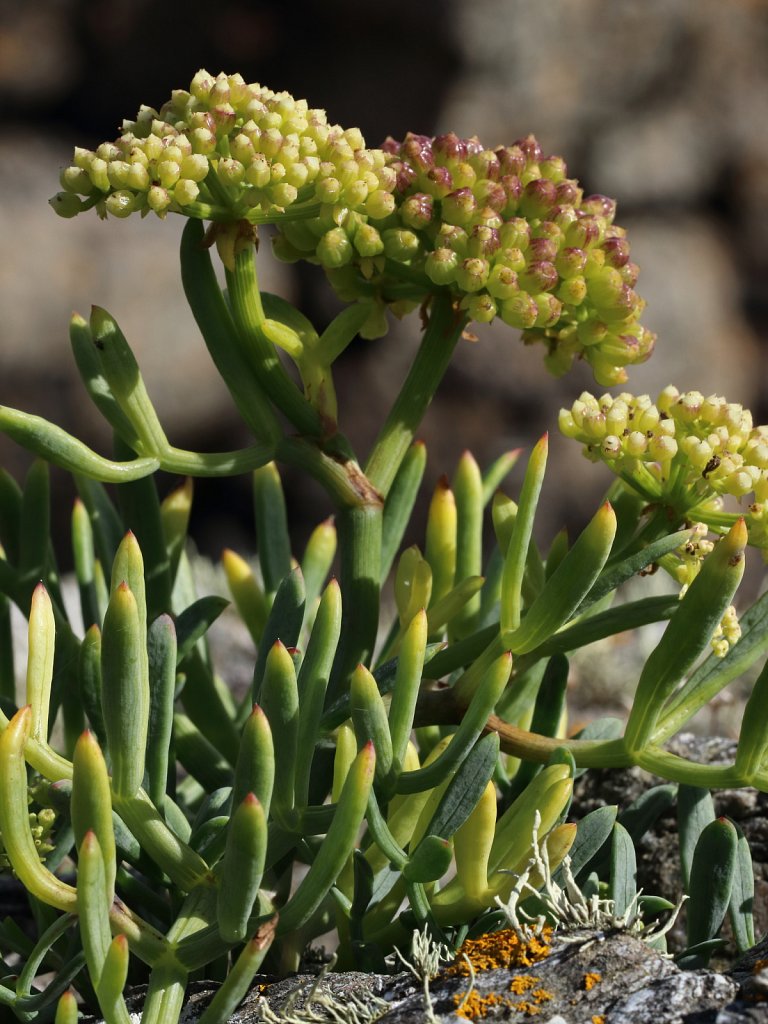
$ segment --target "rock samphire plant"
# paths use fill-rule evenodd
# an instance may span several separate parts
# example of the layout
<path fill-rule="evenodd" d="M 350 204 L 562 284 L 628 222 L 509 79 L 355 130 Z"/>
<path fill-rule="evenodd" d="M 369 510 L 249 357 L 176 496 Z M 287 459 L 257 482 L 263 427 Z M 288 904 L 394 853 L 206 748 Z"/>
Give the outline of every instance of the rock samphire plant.
<path fill-rule="evenodd" d="M 472 323 L 500 320 L 543 348 L 548 368 L 560 375 L 577 359 L 587 359 L 601 388 L 624 384 L 627 368 L 649 356 L 655 338 L 642 324 L 637 272 L 610 198 L 584 194 L 559 157 L 544 156 L 533 135 L 494 150 L 473 139 L 412 135 L 368 150 L 359 131 L 328 124 L 324 112 L 240 78 L 201 72 L 158 111 L 144 106 L 115 141 L 76 152 L 52 206 L 66 218 L 93 208 L 101 218 L 182 214 L 181 277 L 200 334 L 254 441 L 241 451 L 180 451 L 167 439 L 128 343 L 114 319 L 101 307 L 70 321 L 71 346 L 86 390 L 114 432 L 114 458 L 103 457 L 45 419 L 1 406 L 0 429 L 38 456 L 22 486 L 0 474 L 0 828 L 3 856 L 29 897 L 30 929 L 7 918 L 0 926 L 0 1003 L 22 1020 L 76 1021 L 79 1004 L 114 1024 L 128 1021 L 123 987 L 145 981 L 144 1024 L 177 1022 L 190 978 L 221 982 L 201 1021 L 226 1021 L 262 965 L 274 973 L 295 969 L 308 942 L 334 929 L 339 965 L 376 968 L 418 928 L 452 949 L 513 919 L 570 920 L 563 894 L 585 907 L 610 907 L 599 920 L 635 920 L 634 840 L 677 787 L 688 914 L 688 963 L 705 963 L 727 911 L 740 949 L 753 944 L 750 854 L 732 822 L 713 818 L 709 787 L 768 786 L 767 671 L 756 677 L 732 766 L 706 766 L 673 755 L 664 746 L 712 696 L 766 654 L 766 600 L 736 618 L 732 605 L 748 545 L 767 546 L 768 428 L 754 427 L 747 411 L 718 397 L 666 388 L 655 404 L 646 396 L 583 394 L 561 417 L 561 429 L 617 474 L 606 501 L 572 544 L 562 532 L 543 550 L 531 537 L 547 455 L 546 436 L 534 445 L 516 501 L 499 490 L 518 455 L 505 454 L 483 472 L 468 453 L 433 492 L 423 546 L 400 549 L 427 458 L 415 434 L 459 340 Z M 256 645 L 252 688 L 237 695 L 211 660 L 206 633 L 227 602 L 197 595 L 186 540 L 194 477 L 252 473 L 258 566 L 229 550 L 221 557 L 232 600 Z M 411 368 L 365 459 L 346 436 L 333 382 L 333 366 L 356 336 L 373 339 L 410 311 L 418 311 L 424 332 Z M 602 719 L 565 739 L 567 654 L 604 637 L 666 619 L 666 627 L 640 674 L 627 724 Z M 320 265 L 344 307 L 322 333 L 285 299 L 260 290 L 254 257 L 260 226 L 269 224 L 276 257 Z M 586 768 L 638 765 L 670 781 L 617 823 L 615 807 L 566 823 L 574 776 Z M 85 633 L 69 620 L 49 534 L 49 462 L 73 474 L 79 495 L 72 513 L 72 548 Z M 320 483 L 335 507 L 295 560 L 276 462 L 300 469 Z M 18 702 L 9 625 L 12 603 L 29 617 L 29 653 L 24 694 Z M 660 566 L 683 591 L 614 602 L 617 587 Z M 380 618 L 381 585 L 393 569 L 396 611 Z M 187 480 L 160 500 L 153 476 L 159 469 Z M 494 545 L 483 551 L 483 520 L 490 505 Z M 227 286 L 221 289 L 211 259 L 217 250 Z M 670 904 L 648 897 L 647 916 Z"/>

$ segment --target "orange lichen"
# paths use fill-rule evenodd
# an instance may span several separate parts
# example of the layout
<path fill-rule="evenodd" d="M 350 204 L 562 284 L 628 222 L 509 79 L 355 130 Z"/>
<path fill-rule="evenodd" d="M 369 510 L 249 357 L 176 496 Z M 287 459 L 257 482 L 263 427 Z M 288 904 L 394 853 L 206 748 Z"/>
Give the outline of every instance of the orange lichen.
<path fill-rule="evenodd" d="M 606 1019 L 605 1015 L 593 1015 L 591 1019 L 591 1024 L 605 1024 Z"/>
<path fill-rule="evenodd" d="M 479 992 L 473 990 L 468 993 L 457 993 L 453 998 L 457 1006 L 456 1015 L 468 1020 L 476 1020 L 484 1018 L 490 1009 L 499 1005 L 507 1006 L 511 1005 L 511 1001 L 506 997 L 498 993 L 490 993 L 486 996 L 482 996 Z"/>
<path fill-rule="evenodd" d="M 528 967 L 549 955 L 552 932 L 551 927 L 545 927 L 540 935 L 523 942 L 512 929 L 505 929 L 497 932 L 485 934 L 475 939 L 466 939 L 458 951 L 455 960 L 446 970 L 447 974 L 467 976 L 471 973 L 467 960 L 476 972 L 501 968 Z"/>
<path fill-rule="evenodd" d="M 583 986 L 586 991 L 589 991 L 597 985 L 602 980 L 600 972 L 589 972 L 584 977 L 583 982 Z"/>

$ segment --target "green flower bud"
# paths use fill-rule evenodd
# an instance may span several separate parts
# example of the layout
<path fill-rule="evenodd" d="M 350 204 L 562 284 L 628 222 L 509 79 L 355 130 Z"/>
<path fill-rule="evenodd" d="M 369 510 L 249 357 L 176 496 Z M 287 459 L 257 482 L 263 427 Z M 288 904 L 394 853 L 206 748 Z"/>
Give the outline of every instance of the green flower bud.
<path fill-rule="evenodd" d="M 389 258 L 401 263 L 409 262 L 419 253 L 419 238 L 412 230 L 398 229 L 386 229 L 382 234 L 385 255 Z"/>
<path fill-rule="evenodd" d="M 476 292 L 485 286 L 489 276 L 489 266 L 488 261 L 477 257 L 471 257 L 462 261 L 456 271 L 456 284 L 465 292 Z"/>
<path fill-rule="evenodd" d="M 501 317 L 504 322 L 517 329 L 524 330 L 533 327 L 539 315 L 539 308 L 533 297 L 526 292 L 521 292 L 501 302 Z"/>
<path fill-rule="evenodd" d="M 76 166 L 70 166 L 62 171 L 60 175 L 60 182 L 63 188 L 68 192 L 74 193 L 85 196 L 90 195 L 93 191 L 93 184 L 86 170 Z"/>
<path fill-rule="evenodd" d="M 296 201 L 298 194 L 298 190 L 292 185 L 284 182 L 272 187 L 269 191 L 270 198 L 277 207 L 286 208 Z"/>
<path fill-rule="evenodd" d="M 569 306 L 578 306 L 583 302 L 587 295 L 587 284 L 586 280 L 583 276 L 579 275 L 563 281 L 554 293 L 560 301 Z"/>
<path fill-rule="evenodd" d="M 198 198 L 199 192 L 199 187 L 196 182 L 188 179 L 184 179 L 177 182 L 173 194 L 174 200 L 178 205 L 183 207 L 193 202 Z"/>
<path fill-rule="evenodd" d="M 477 207 L 477 202 L 474 195 L 470 189 L 466 188 L 456 190 L 445 197 L 442 202 L 441 212 L 444 221 L 449 224 L 465 227 L 470 224 Z"/>
<path fill-rule="evenodd" d="M 488 294 L 484 292 L 468 296 L 463 300 L 461 305 L 467 312 L 471 320 L 481 323 L 491 323 L 497 314 L 497 305 L 493 298 Z"/>
<path fill-rule="evenodd" d="M 59 192 L 49 200 L 49 204 L 57 215 L 67 219 L 75 216 L 84 209 L 83 203 L 79 196 L 71 192 Z"/>
<path fill-rule="evenodd" d="M 353 240 L 354 247 L 362 257 L 373 257 L 378 255 L 384 251 L 384 243 L 378 230 L 368 223 L 360 225 L 355 233 Z"/>
<path fill-rule="evenodd" d="M 455 279 L 460 260 L 459 255 L 450 248 L 439 248 L 432 251 L 428 256 L 425 262 L 425 272 L 435 284 L 441 286 L 451 284 Z"/>
<path fill-rule="evenodd" d="M 150 188 L 147 195 L 147 202 L 149 207 L 157 214 L 162 214 L 171 203 L 171 198 L 168 192 L 159 186 L 155 185 Z"/>
<path fill-rule="evenodd" d="M 136 207 L 134 194 L 127 190 L 121 190 L 111 193 L 104 201 L 107 212 L 117 218 L 127 218 Z"/>
<path fill-rule="evenodd" d="M 330 269 L 341 267 L 350 262 L 354 254 L 353 246 L 346 232 L 340 228 L 334 228 L 324 234 L 317 246 L 316 253 L 318 259 L 323 266 Z"/>
<path fill-rule="evenodd" d="M 390 216 L 395 210 L 396 202 L 394 196 L 388 192 L 380 189 L 368 195 L 364 209 L 365 213 L 373 220 L 383 220 Z"/>
<path fill-rule="evenodd" d="M 496 299 L 503 300 L 512 298 L 520 289 L 516 272 L 507 266 L 496 264 L 491 268 L 486 285 L 488 292 Z"/>

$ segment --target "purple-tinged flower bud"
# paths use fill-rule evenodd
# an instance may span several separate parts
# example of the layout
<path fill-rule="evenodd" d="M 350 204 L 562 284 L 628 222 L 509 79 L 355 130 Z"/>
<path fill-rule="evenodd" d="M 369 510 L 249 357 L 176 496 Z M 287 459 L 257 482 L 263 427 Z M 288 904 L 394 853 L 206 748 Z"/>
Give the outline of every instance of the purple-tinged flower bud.
<path fill-rule="evenodd" d="M 450 224 L 461 226 L 468 226 L 471 222 L 477 206 L 474 195 L 469 188 L 455 190 L 444 198 L 442 204 L 442 214 L 443 220 Z"/>
<path fill-rule="evenodd" d="M 432 141 L 430 137 L 408 132 L 400 150 L 400 156 L 423 171 L 427 171 L 434 166 L 434 159 L 432 151 Z"/>
<path fill-rule="evenodd" d="M 406 193 L 416 181 L 418 176 L 416 170 L 408 164 L 404 162 L 399 162 L 394 165 L 396 173 L 396 190 L 402 193 Z"/>
<path fill-rule="evenodd" d="M 400 214 L 403 221 L 408 227 L 415 229 L 422 229 L 432 222 L 434 214 L 434 201 L 432 195 L 420 192 L 406 198 L 400 208 Z"/>
<path fill-rule="evenodd" d="M 322 266 L 328 269 L 340 268 L 350 262 L 354 255 L 352 243 L 343 228 L 335 228 L 326 232 L 317 244 L 316 255 Z"/>
<path fill-rule="evenodd" d="M 584 198 L 581 205 L 582 209 L 585 213 L 604 217 L 609 223 L 613 220 L 616 210 L 616 201 L 606 196 L 599 194 L 594 194 Z"/>
<path fill-rule="evenodd" d="M 565 239 L 566 245 L 581 248 L 589 248 L 599 243 L 601 239 L 601 225 L 597 218 L 585 215 L 568 227 L 565 232 Z"/>
<path fill-rule="evenodd" d="M 498 181 L 501 175 L 501 166 L 499 160 L 496 155 L 492 150 L 481 150 L 481 151 L 468 157 L 468 161 L 476 172 L 479 179 L 486 179 L 492 181 Z"/>
<path fill-rule="evenodd" d="M 533 327 L 539 315 L 539 308 L 533 297 L 526 292 L 521 291 L 507 300 L 501 301 L 501 317 L 504 322 L 513 327 L 521 330 L 525 330 Z"/>
<path fill-rule="evenodd" d="M 478 182 L 474 188 L 474 193 L 479 205 L 485 207 L 489 207 L 497 212 L 504 211 L 508 203 L 508 196 L 506 191 L 502 184 L 488 179 L 483 179 Z"/>
<path fill-rule="evenodd" d="M 366 213 L 372 220 L 384 220 L 394 212 L 396 205 L 395 197 L 389 192 L 379 189 L 369 194 L 364 207 Z"/>
<path fill-rule="evenodd" d="M 483 293 L 469 295 L 461 302 L 461 308 L 466 310 L 470 319 L 478 323 L 489 323 L 493 321 L 497 312 L 497 304 L 489 294 L 482 292 Z"/>
<path fill-rule="evenodd" d="M 545 237 L 533 237 L 527 251 L 528 258 L 533 261 L 545 261 L 554 262 L 558 253 L 558 247 L 556 243 L 550 239 Z"/>
<path fill-rule="evenodd" d="M 538 310 L 538 314 L 534 326 L 541 328 L 547 328 L 554 327 L 560 319 L 562 315 L 563 306 L 559 299 L 553 295 L 545 292 L 539 294 L 534 297 Z"/>
<path fill-rule="evenodd" d="M 459 138 L 454 132 L 450 132 L 435 137 L 433 141 L 432 148 L 434 154 L 442 158 L 441 162 L 452 162 L 456 161 L 461 162 L 466 161 L 468 153 L 467 140 Z"/>
<path fill-rule="evenodd" d="M 216 132 L 216 122 L 211 113 L 205 109 L 191 114 L 189 120 L 189 125 L 191 129 L 205 129 L 215 136 Z"/>
<path fill-rule="evenodd" d="M 569 179 L 557 183 L 556 198 L 557 204 L 563 206 L 578 206 L 582 199 L 583 193 L 576 181 Z"/>
<path fill-rule="evenodd" d="M 582 274 L 587 262 L 586 253 L 582 249 L 574 247 L 566 247 L 559 252 L 555 258 L 555 265 L 560 276 L 566 279 Z"/>
<path fill-rule="evenodd" d="M 211 109 L 210 113 L 215 125 L 217 137 L 222 138 L 230 133 L 235 124 L 236 116 L 234 109 L 229 104 L 223 103 Z"/>
<path fill-rule="evenodd" d="M 442 199 L 454 190 L 454 183 L 452 175 L 448 168 L 439 166 L 429 168 L 424 183 L 424 187 L 433 197 Z"/>
<path fill-rule="evenodd" d="M 628 262 L 630 251 L 629 243 L 623 238 L 614 237 L 605 239 L 602 248 L 608 265 L 617 269 L 622 267 Z"/>
<path fill-rule="evenodd" d="M 128 217 L 136 207 L 136 200 L 134 194 L 127 190 L 119 190 L 110 194 L 104 201 L 105 207 L 108 213 L 117 218 L 122 219 Z"/>
<path fill-rule="evenodd" d="M 523 251 L 527 250 L 530 243 L 531 231 L 529 223 L 524 218 L 512 218 L 504 224 L 499 233 L 500 243 L 503 248 L 509 248 L 518 249 Z"/>
<path fill-rule="evenodd" d="M 554 183 L 543 178 L 538 178 L 531 181 L 525 186 L 520 202 L 521 210 L 525 216 L 533 218 L 543 218 L 557 204 L 557 189 Z"/>
<path fill-rule="evenodd" d="M 641 361 L 639 355 L 639 341 L 636 335 L 628 333 L 617 335 L 609 333 L 599 346 L 600 354 L 612 363 L 621 366 L 632 364 Z"/>
<path fill-rule="evenodd" d="M 456 274 L 460 261 L 459 255 L 453 249 L 441 247 L 434 250 L 427 256 L 424 267 L 426 274 L 436 285 L 443 286 L 453 283 L 456 278 Z"/>
<path fill-rule="evenodd" d="M 497 229 L 483 225 L 478 225 L 473 228 L 467 243 L 467 252 L 469 256 L 488 258 L 492 256 L 499 248 L 500 244 L 499 237 L 499 233 Z"/>
<path fill-rule="evenodd" d="M 619 269 L 623 280 L 625 284 L 632 288 L 636 285 L 639 275 L 639 265 L 631 261 L 629 261 Z"/>
<path fill-rule="evenodd" d="M 486 284 L 486 288 L 492 297 L 499 300 L 506 300 L 511 298 L 520 290 L 516 271 L 506 266 L 497 264 L 491 268 Z"/>
<path fill-rule="evenodd" d="M 546 178 L 552 181 L 557 185 L 564 181 L 567 177 L 567 167 L 565 162 L 560 156 L 550 156 L 538 161 L 540 168 L 542 177 Z"/>
<path fill-rule="evenodd" d="M 524 151 L 517 145 L 507 147 L 501 147 L 496 150 L 496 155 L 499 162 L 502 175 L 511 175 L 517 177 L 524 171 L 526 164 L 526 157 Z"/>
<path fill-rule="evenodd" d="M 464 229 L 456 225 L 442 223 L 435 241 L 436 247 L 448 247 L 460 255 L 463 256 L 467 254 L 468 246 L 468 236 Z"/>
<path fill-rule="evenodd" d="M 525 271 L 519 275 L 519 283 L 524 290 L 534 294 L 551 290 L 558 284 L 559 276 L 553 263 L 543 260 L 528 263 Z"/>
<path fill-rule="evenodd" d="M 488 280 L 490 268 L 487 260 L 477 257 L 469 257 L 462 261 L 457 270 L 456 277 L 456 282 L 459 288 L 467 292 L 476 292 L 485 286 Z"/>
<path fill-rule="evenodd" d="M 67 219 L 74 217 L 83 210 L 83 203 L 80 197 L 76 194 L 72 192 L 59 192 L 49 200 L 49 204 L 57 215 Z"/>
<path fill-rule="evenodd" d="M 389 258 L 401 263 L 409 262 L 418 254 L 420 245 L 418 236 L 412 230 L 398 229 L 386 229 L 382 234 L 385 255 Z"/>
<path fill-rule="evenodd" d="M 500 184 L 503 188 L 506 195 L 506 203 L 503 209 L 508 216 L 516 212 L 523 190 L 523 186 L 519 176 L 512 174 L 504 174 L 500 180 Z"/>
<path fill-rule="evenodd" d="M 530 134 L 517 140 L 513 145 L 519 147 L 523 154 L 527 163 L 538 163 L 542 157 L 541 147 L 533 134 Z"/>

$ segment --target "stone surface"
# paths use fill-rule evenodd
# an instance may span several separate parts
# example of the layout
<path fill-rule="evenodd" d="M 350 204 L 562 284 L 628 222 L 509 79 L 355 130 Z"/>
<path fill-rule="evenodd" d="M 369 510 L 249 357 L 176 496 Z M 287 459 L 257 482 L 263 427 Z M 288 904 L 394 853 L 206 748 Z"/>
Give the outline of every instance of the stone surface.
<path fill-rule="evenodd" d="M 572 935 L 569 942 L 555 941 L 550 955 L 529 968 L 518 970 L 499 969 L 477 973 L 474 981 L 475 1005 L 486 1020 L 521 1021 L 533 1016 L 544 1024 L 683 1024 L 742 1024 L 768 1020 L 765 1003 L 766 981 L 750 960 L 728 974 L 705 970 L 684 972 L 636 938 L 616 932 Z M 263 1024 L 262 998 L 279 1019 L 294 1022 L 309 1020 L 354 1024 L 376 1020 L 384 1024 L 412 1024 L 429 1020 L 420 983 L 407 972 L 390 976 L 349 973 L 325 976 L 316 988 L 316 996 L 332 1001 L 333 1016 L 317 1002 L 306 1005 L 315 977 L 302 974 L 276 982 L 261 975 L 238 1011 L 230 1019 L 230 1024 Z M 456 1012 L 470 989 L 469 979 L 442 971 L 429 985 L 433 1020 L 447 1023 L 458 1019 Z M 182 1020 L 187 1024 L 197 1020 L 215 987 L 202 981 L 194 985 Z M 140 1005 L 142 994 L 139 990 L 130 1005 L 133 1011 Z M 369 1014 L 351 1008 L 368 1002 Z"/>

